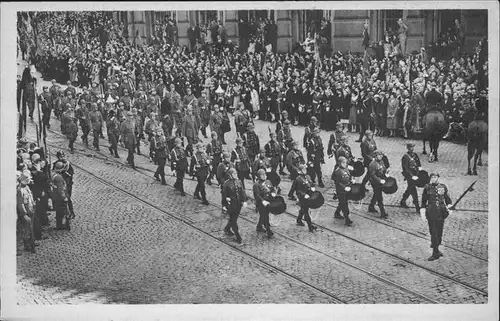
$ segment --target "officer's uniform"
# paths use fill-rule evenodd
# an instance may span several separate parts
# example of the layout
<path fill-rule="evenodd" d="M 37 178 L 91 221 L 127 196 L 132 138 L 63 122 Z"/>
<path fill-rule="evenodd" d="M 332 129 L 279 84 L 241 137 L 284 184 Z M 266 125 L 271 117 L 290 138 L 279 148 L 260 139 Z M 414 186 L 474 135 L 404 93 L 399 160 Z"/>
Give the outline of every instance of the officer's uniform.
<path fill-rule="evenodd" d="M 372 139 L 373 140 L 364 139 L 360 145 L 361 149 L 361 153 L 364 160 L 364 164 L 367 169 L 368 169 L 374 158 L 374 157 L 373 153 L 377 150 L 377 146 L 375 141 Z M 363 179 L 361 184 L 366 185 L 369 179 L 368 171 L 367 173 Z"/>
<path fill-rule="evenodd" d="M 263 231 L 263 225 L 267 234 L 269 239 L 273 234 L 270 227 L 269 218 L 269 209 L 263 203 L 263 201 L 270 201 L 271 195 L 274 191 L 274 188 L 269 180 L 261 181 L 259 177 L 259 179 L 253 186 L 253 192 L 254 198 L 256 202 L 256 206 L 259 213 L 259 220 L 257 226 L 257 231 Z"/>
<path fill-rule="evenodd" d="M 383 218 L 387 217 L 384 206 L 383 201 L 383 196 L 381 188 L 381 180 L 387 180 L 386 174 L 387 170 L 383 161 L 384 160 L 379 161 L 375 159 L 370 163 L 368 170 L 368 176 L 371 184 L 373 188 L 373 196 L 370 202 L 369 208 L 369 212 L 376 212 L 374 207 L 376 202 L 380 209 L 381 213 L 381 217 Z"/>
<path fill-rule="evenodd" d="M 190 173 L 194 174 L 197 179 L 197 185 L 194 194 L 195 199 L 199 197 L 201 193 L 201 198 L 204 204 L 208 205 L 208 202 L 206 198 L 205 182 L 210 171 L 210 164 L 211 162 L 206 153 L 202 152 L 197 152 L 193 154 L 191 160 L 190 169 Z"/>
<path fill-rule="evenodd" d="M 103 118 L 101 112 L 97 110 L 97 106 L 95 106 L 96 109 L 90 112 L 89 117 L 90 122 L 91 122 L 93 133 L 93 146 L 98 152 L 99 150 L 99 134 L 100 136 L 102 130 Z"/>
<path fill-rule="evenodd" d="M 118 152 L 117 151 L 117 147 L 120 134 L 119 125 L 120 127 L 120 125 L 117 119 L 114 115 L 109 115 L 106 124 L 108 139 L 110 143 L 110 147 L 108 148 L 110 152 L 115 158 L 119 158 Z"/>
<path fill-rule="evenodd" d="M 438 248 L 441 243 L 444 224 L 444 221 L 449 214 L 447 206 L 452 203 L 446 185 L 439 183 L 429 183 L 424 188 L 422 196 L 422 208 L 426 208 L 426 217 L 428 221 L 430 235 L 431 237 L 431 248 L 433 248 L 433 257 L 436 258 L 441 256 Z"/>
<path fill-rule="evenodd" d="M 222 191 L 222 200 L 223 206 L 225 206 L 229 215 L 229 219 L 228 223 L 225 228 L 225 232 L 230 235 L 232 231 L 236 237 L 236 242 L 241 243 L 241 237 L 239 233 L 239 229 L 237 224 L 237 220 L 239 215 L 241 211 L 242 206 L 246 199 L 246 195 L 245 190 L 242 185 L 240 181 L 236 179 L 229 179 L 223 184 Z M 228 202 L 227 198 L 231 199 Z"/>
<path fill-rule="evenodd" d="M 293 182 L 298 177 L 299 173 L 299 165 L 301 164 L 305 164 L 304 158 L 302 152 L 297 149 L 293 149 L 288 153 L 287 158 L 287 165 L 290 172 L 290 178 Z M 294 197 L 293 195 L 295 191 L 295 186 L 293 183 L 292 186 L 288 194 L 289 198 L 293 199 Z"/>
<path fill-rule="evenodd" d="M 314 183 L 316 176 L 318 179 L 319 188 L 324 186 L 322 179 L 322 175 L 321 166 L 324 162 L 324 147 L 320 136 L 316 132 L 312 132 L 309 140 L 307 146 L 308 157 L 308 161 L 310 164 L 310 175 Z"/>
<path fill-rule="evenodd" d="M 56 211 L 56 229 L 68 229 L 70 228 L 68 219 L 67 218 L 65 224 L 63 224 L 63 218 L 69 214 L 68 211 L 69 199 L 70 199 L 66 182 L 63 176 L 57 171 L 52 178 L 53 191 L 52 195 L 52 199 L 54 203 L 54 207 Z"/>
<path fill-rule="evenodd" d="M 212 158 L 211 167 L 211 171 L 207 179 L 207 183 L 211 186 L 211 181 L 214 175 L 216 175 L 218 166 L 222 161 L 222 149 L 223 149 L 221 141 L 217 139 L 212 139 L 212 140 L 208 145 L 207 143 L 206 151 L 207 155 L 208 155 Z"/>
<path fill-rule="evenodd" d="M 242 147 L 237 147 L 232 151 L 231 156 L 231 162 L 235 163 L 237 171 L 238 171 L 238 177 L 241 181 L 244 188 L 245 185 L 244 182 L 245 178 L 250 178 L 250 166 L 251 166 L 249 158 L 245 147 L 241 146 Z"/>
<path fill-rule="evenodd" d="M 340 212 L 342 211 L 344 215 L 346 225 L 350 225 L 352 222 L 349 218 L 349 212 L 347 196 L 348 191 L 344 191 L 346 187 L 350 187 L 352 184 L 352 177 L 349 170 L 346 168 L 341 168 L 340 166 L 333 172 L 333 179 L 334 179 L 339 203 L 337 208 L 335 212 L 335 218 L 342 218 Z"/>
<path fill-rule="evenodd" d="M 235 168 L 235 166 L 231 161 L 225 162 L 227 161 L 223 161 L 218 164 L 216 176 L 218 181 L 221 188 L 221 193 L 224 182 L 229 179 L 229 175 L 228 172 L 230 168 Z"/>
<path fill-rule="evenodd" d="M 79 121 L 82 132 L 81 138 L 84 144 L 88 147 L 88 134 L 90 133 L 90 129 L 91 125 L 89 114 L 87 107 L 82 107 L 78 109 L 77 109 L 75 113 Z"/>
<path fill-rule="evenodd" d="M 317 228 L 312 225 L 311 218 L 309 214 L 309 209 L 308 202 L 306 198 L 306 195 L 311 192 L 314 185 L 309 175 L 300 172 L 294 181 L 292 185 L 292 189 L 296 189 L 300 204 L 300 208 L 299 215 L 297 219 L 297 225 L 303 225 L 302 218 L 306 220 L 309 230 L 312 231 Z"/>
<path fill-rule="evenodd" d="M 165 167 L 167 155 L 167 147 L 166 138 L 162 135 L 155 135 L 151 141 L 151 145 L 155 152 L 155 160 L 158 165 L 157 169 L 154 175 L 155 178 L 157 179 L 161 178 L 161 184 L 166 186 L 165 175 Z"/>
<path fill-rule="evenodd" d="M 292 145 L 293 139 L 290 128 L 289 129 L 290 122 L 289 120 L 285 120 L 284 124 L 286 125 L 281 128 L 277 133 L 277 141 L 280 143 L 282 151 L 282 164 L 280 164 L 280 174 L 284 175 L 283 169 L 286 165 L 287 168 L 287 155 L 290 151 L 292 149 Z"/>
<path fill-rule="evenodd" d="M 411 196 L 417 212 L 419 212 L 420 208 L 418 200 L 417 187 L 416 189 L 414 177 L 418 176 L 419 170 L 421 166 L 420 160 L 417 154 L 410 151 L 402 156 L 402 166 L 404 179 L 406 180 L 408 185 L 407 188 L 403 194 L 400 204 L 402 207 L 406 207 L 406 201 L 409 196 Z"/>
<path fill-rule="evenodd" d="M 68 205 L 69 211 L 72 216 L 74 216 L 74 212 L 72 200 L 72 189 L 73 185 L 74 169 L 69 161 L 62 162 L 61 160 L 58 160 L 53 163 L 53 171 L 54 171 L 56 163 L 61 162 L 63 163 L 66 168 L 61 174 L 64 179 L 66 183 L 68 201 Z"/>
<path fill-rule="evenodd" d="M 256 156 L 259 152 L 260 148 L 260 141 L 258 136 L 253 129 L 253 128 L 249 123 L 248 127 L 248 131 L 242 135 L 243 143 L 244 141 L 244 146 L 246 147 L 248 156 L 250 160 L 250 163 L 254 161 Z"/>
<path fill-rule="evenodd" d="M 42 118 L 43 124 L 48 128 L 50 128 L 50 120 L 51 114 L 53 107 L 53 100 L 51 92 L 47 92 L 43 91 L 39 96 L 39 101 L 42 106 L 41 110 L 43 115 Z M 44 87 L 44 91 L 46 88 L 48 87 Z"/>
<path fill-rule="evenodd" d="M 171 151 L 170 158 L 172 162 L 172 167 L 176 173 L 176 182 L 174 185 L 175 188 L 180 191 L 182 196 L 185 196 L 184 186 L 183 185 L 183 181 L 185 173 L 188 169 L 188 163 L 186 154 L 185 150 L 181 147 L 176 147 Z"/>
<path fill-rule="evenodd" d="M 283 170 L 283 166 L 281 161 L 282 153 L 283 150 L 280 144 L 276 141 L 270 140 L 265 146 L 265 156 L 269 159 L 272 169 L 277 172 L 278 166 L 279 164 L 281 172 Z"/>
<path fill-rule="evenodd" d="M 120 132 L 122 141 L 125 147 L 128 151 L 127 161 L 130 166 L 135 169 L 134 154 L 134 150 L 136 146 L 135 123 L 130 118 L 122 122 L 120 126 Z M 129 117 L 133 115 L 129 110 L 128 115 Z"/>
<path fill-rule="evenodd" d="M 328 145 L 327 150 L 327 154 L 330 155 L 335 154 L 335 150 L 337 149 L 340 144 L 341 137 L 346 136 L 346 133 L 342 130 L 337 128 L 330 136 Z"/>

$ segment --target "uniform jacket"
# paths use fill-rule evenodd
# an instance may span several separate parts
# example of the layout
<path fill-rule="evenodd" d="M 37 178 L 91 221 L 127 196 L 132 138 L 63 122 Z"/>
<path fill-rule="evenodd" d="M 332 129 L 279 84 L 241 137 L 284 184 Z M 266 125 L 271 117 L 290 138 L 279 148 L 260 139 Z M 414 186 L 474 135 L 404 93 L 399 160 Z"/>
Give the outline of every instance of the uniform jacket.
<path fill-rule="evenodd" d="M 120 134 L 120 125 L 116 117 L 114 117 L 112 118 L 107 120 L 106 125 L 108 136 L 111 135 L 113 135 L 118 138 Z"/>
<path fill-rule="evenodd" d="M 135 122 L 134 122 L 130 120 L 125 120 L 120 126 L 120 132 L 122 139 L 123 144 L 124 144 L 127 149 L 135 148 L 136 144 L 135 126 Z"/>
<path fill-rule="evenodd" d="M 418 169 L 421 165 L 420 160 L 417 154 L 415 153 L 411 153 L 407 152 L 409 153 L 404 154 L 402 158 L 402 163 L 403 175 L 407 181 L 408 180 L 413 176 L 417 176 L 419 171 L 418 170 Z"/>
<path fill-rule="evenodd" d="M 223 148 L 222 143 L 219 141 L 221 140 L 211 140 L 211 141 L 208 145 L 207 143 L 206 151 L 207 155 L 208 155 L 214 158 L 219 157 L 221 157 L 222 152 Z"/>
<path fill-rule="evenodd" d="M 207 176 L 210 170 L 210 164 L 211 162 L 207 154 L 203 152 L 196 152 L 193 156 L 191 160 L 190 167 L 190 173 L 194 173 L 196 176 L 200 177 Z"/>
<path fill-rule="evenodd" d="M 265 157 L 261 158 L 262 157 L 257 157 L 254 162 L 252 167 L 253 171 L 253 173 L 258 173 L 256 172 L 260 169 L 262 169 L 266 170 L 266 174 L 267 173 L 271 171 L 271 163 L 269 159 Z"/>
<path fill-rule="evenodd" d="M 298 166 L 299 164 L 303 164 L 305 163 L 303 155 L 301 151 L 297 149 L 294 149 L 289 152 L 286 158 L 286 164 L 298 172 L 299 170 Z"/>
<path fill-rule="evenodd" d="M 167 157 L 167 145 L 166 138 L 163 136 L 155 135 L 152 139 L 151 143 L 155 153 L 157 159 L 166 159 Z"/>
<path fill-rule="evenodd" d="M 170 158 L 172 161 L 172 167 L 175 162 L 175 169 L 179 171 L 187 171 L 188 169 L 188 165 L 187 158 L 185 150 L 181 147 L 176 147 L 171 151 Z"/>
<path fill-rule="evenodd" d="M 294 183 L 296 188 L 296 192 L 299 197 L 301 201 L 307 193 L 308 194 L 314 185 L 310 176 L 306 174 L 301 174 L 295 179 Z"/>
<path fill-rule="evenodd" d="M 422 198 L 422 208 L 426 208 L 426 216 L 428 220 L 444 220 L 448 215 L 448 210 L 446 205 L 451 204 L 451 199 L 448 193 L 448 189 L 446 185 L 440 183 L 434 184 L 430 183 L 425 186 L 423 191 Z"/>
<path fill-rule="evenodd" d="M 372 161 L 374 159 L 373 152 L 377 150 L 377 146 L 375 141 L 373 139 L 369 141 L 369 140 L 364 139 L 360 145 L 361 147 L 361 153 L 364 160 L 365 166 L 369 165 Z"/>
<path fill-rule="evenodd" d="M 339 145 L 339 139 L 344 136 L 346 136 L 346 134 L 344 131 L 340 130 L 335 130 L 334 133 L 331 134 L 330 137 L 327 150 L 328 155 L 331 155 L 334 151 Z"/>
<path fill-rule="evenodd" d="M 244 133 L 242 138 L 244 143 L 244 145 L 248 150 L 250 152 L 254 155 L 258 154 L 260 149 L 260 141 L 258 135 L 254 132 L 256 131 L 246 131 L 248 132 Z"/>
<path fill-rule="evenodd" d="M 380 186 L 380 181 L 383 179 L 387 179 L 387 178 L 386 174 L 387 170 L 382 159 L 381 161 L 373 160 L 370 164 L 368 169 L 369 173 L 369 178 L 372 185 L 375 185 Z"/>
<path fill-rule="evenodd" d="M 244 189 L 240 180 L 234 179 L 229 179 L 223 184 L 222 193 L 222 201 L 223 205 L 227 207 L 228 211 L 232 208 L 237 207 L 241 207 L 243 202 L 245 202 L 246 198 L 246 194 Z M 230 198 L 229 203 L 225 198 Z"/>
<path fill-rule="evenodd" d="M 340 145 L 337 149 L 335 153 L 336 162 L 338 163 L 338 159 L 342 156 L 346 158 L 348 163 L 349 163 L 354 159 L 350 146 L 346 145 Z"/>
<path fill-rule="evenodd" d="M 311 135 L 311 136 L 307 145 L 307 151 L 309 155 L 314 154 L 317 158 L 321 159 L 324 155 L 324 147 L 320 136 L 316 135 Z"/>
<path fill-rule="evenodd" d="M 78 130 L 78 128 L 74 120 L 72 119 L 71 119 L 67 121 L 65 125 L 65 133 L 66 137 L 70 140 L 75 139 L 77 138 Z"/>
<path fill-rule="evenodd" d="M 35 208 L 35 203 L 32 192 L 31 191 L 28 185 L 23 187 L 19 186 L 17 188 L 17 212 L 19 217 L 22 217 L 26 215 L 31 216 L 34 214 Z"/>
<path fill-rule="evenodd" d="M 198 132 L 199 128 L 198 127 L 198 123 L 195 115 L 187 115 L 183 117 L 182 126 L 182 130 L 181 132 L 183 136 L 195 139 L 198 137 Z"/>
<path fill-rule="evenodd" d="M 277 141 L 270 141 L 265 145 L 265 149 L 266 157 L 267 157 L 271 158 L 280 156 L 283 151 L 282 147 L 280 145 Z"/>
<path fill-rule="evenodd" d="M 352 177 L 349 170 L 347 168 L 343 168 L 339 167 L 338 169 L 334 171 L 333 178 L 335 182 L 336 189 L 336 193 L 339 194 L 346 194 L 345 188 L 352 185 L 351 181 Z"/>
<path fill-rule="evenodd" d="M 215 112 L 210 116 L 209 123 L 210 127 L 212 131 L 218 132 L 220 129 L 222 122 L 223 119 L 221 114 L 219 112 Z"/>
<path fill-rule="evenodd" d="M 60 173 L 55 173 L 53 177 L 52 178 L 53 191 L 52 196 L 52 200 L 57 203 L 66 202 L 68 201 L 68 193 L 66 181 Z"/>
<path fill-rule="evenodd" d="M 231 162 L 221 162 L 218 166 L 216 176 L 218 181 L 220 185 L 223 185 L 225 181 L 229 179 L 228 170 L 231 168 L 235 168 L 234 164 Z"/>
<path fill-rule="evenodd" d="M 91 111 L 89 115 L 89 119 L 91 123 L 93 131 L 94 130 L 101 131 L 103 122 L 103 118 L 101 112 L 97 111 Z"/>
<path fill-rule="evenodd" d="M 234 162 L 238 170 L 243 172 L 251 170 L 250 169 L 250 161 L 245 147 L 241 146 L 243 147 L 237 147 L 232 151 L 231 156 L 231 162 Z"/>
<path fill-rule="evenodd" d="M 253 192 L 254 198 L 256 202 L 256 207 L 260 209 L 265 208 L 265 206 L 261 203 L 264 201 L 269 201 L 272 192 L 273 193 L 274 192 L 274 188 L 269 180 L 261 181 L 260 180 L 253 184 Z"/>

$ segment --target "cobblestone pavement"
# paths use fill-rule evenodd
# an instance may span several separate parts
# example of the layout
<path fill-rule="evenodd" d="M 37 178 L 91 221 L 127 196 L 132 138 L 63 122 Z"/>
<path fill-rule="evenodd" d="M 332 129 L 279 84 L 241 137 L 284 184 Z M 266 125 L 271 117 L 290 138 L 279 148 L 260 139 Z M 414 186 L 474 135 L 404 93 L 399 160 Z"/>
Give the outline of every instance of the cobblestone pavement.
<path fill-rule="evenodd" d="M 483 303 L 487 301 L 487 192 L 487 167 L 479 168 L 479 177 L 463 176 L 467 166 L 465 146 L 444 142 L 441 146 L 439 163 L 429 164 L 422 158 L 424 169 L 440 171 L 443 182 L 449 186 L 453 201 L 473 180 L 478 179 L 475 190 L 466 196 L 457 208 L 467 211 L 458 211 L 446 222 L 444 237 L 444 257 L 434 262 L 427 262 L 426 258 L 430 253 L 427 227 L 412 210 L 388 207 L 389 219 L 384 221 L 366 213 L 366 205 L 351 205 L 355 224 L 349 229 L 340 222 L 333 222 L 334 201 L 329 201 L 319 210 L 313 211 L 313 221 L 321 226 L 317 233 L 308 233 L 306 228 L 296 227 L 294 218 L 286 214 L 280 216 L 274 229 L 278 233 L 271 242 L 254 231 L 258 216 L 251 205 L 242 214 L 239 223 L 245 243 L 240 250 L 322 290 L 318 292 L 300 282 L 273 271 L 192 228 L 181 225 L 157 209 L 163 210 L 232 246 L 233 242 L 221 235 L 221 226 L 225 223 L 220 213 L 220 189 L 216 186 L 206 188 L 212 206 L 205 207 L 190 197 L 182 198 L 172 188 L 159 185 L 148 171 L 156 168 L 143 156 L 136 156 L 136 163 L 141 169 L 137 172 L 106 158 L 101 154 L 77 144 L 77 153 L 69 156 L 70 160 L 108 182 L 155 206 L 151 207 L 80 171 L 76 176 L 74 195 L 77 216 L 70 233 L 48 231 L 49 239 L 45 240 L 36 255 L 24 254 L 18 258 L 19 304 L 35 303 L 41 304 L 91 302 L 150 303 L 259 303 L 263 302 L 302 303 L 320 303 L 335 302 L 329 294 L 347 303 L 422 303 L 432 301 L 447 303 Z M 379 148 L 385 151 L 393 163 L 392 173 L 402 183 L 399 160 L 405 149 L 404 140 L 377 138 Z M 331 158 L 324 167 L 326 187 L 322 191 L 329 200 L 333 191 L 328 169 L 334 167 Z M 49 144 L 67 149 L 67 139 L 50 133 Z M 386 198 L 386 204 L 397 205 L 405 186 L 400 186 L 399 192 Z M 267 137 L 267 123 L 256 121 L 258 136 Z M 187 192 L 193 192 L 196 183 L 188 178 L 185 182 Z M 294 216 L 299 207 L 288 201 L 288 211 Z M 303 128 L 295 127 L 291 130 L 296 138 L 302 137 Z M 354 153 L 359 155 L 359 148 L 350 133 Z M 60 268 L 70 270 L 73 278 L 65 277 Z M 233 148 L 234 133 L 227 138 L 229 148 Z M 273 286 L 272 294 L 256 290 Z M 68 265 L 55 263 L 66 257 L 70 258 Z M 282 188 L 287 192 L 291 183 L 285 179 Z M 126 152 L 120 148 L 121 163 L 126 160 Z M 186 261 L 198 267 L 188 269 L 182 266 Z M 251 182 L 247 181 L 247 193 L 251 195 Z M 166 182 L 172 186 L 175 179 L 169 176 Z M 164 269 L 165 262 L 172 263 L 172 269 Z M 34 137 L 33 123 L 27 136 Z M 58 120 L 52 119 L 53 128 L 58 128 Z M 329 134 L 322 133 L 325 145 Z M 231 295 L 220 295 L 228 290 Z"/>

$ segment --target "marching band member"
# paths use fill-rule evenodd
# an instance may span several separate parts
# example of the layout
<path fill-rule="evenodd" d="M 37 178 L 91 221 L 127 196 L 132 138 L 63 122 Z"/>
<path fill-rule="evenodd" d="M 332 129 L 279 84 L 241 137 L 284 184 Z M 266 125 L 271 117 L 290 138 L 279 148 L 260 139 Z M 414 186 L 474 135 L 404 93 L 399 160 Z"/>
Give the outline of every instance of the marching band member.
<path fill-rule="evenodd" d="M 228 179 L 224 183 L 222 187 L 222 200 L 223 204 L 227 209 L 229 216 L 228 224 L 226 226 L 224 230 L 226 234 L 230 236 L 235 235 L 236 237 L 235 241 L 240 244 L 242 243 L 242 239 L 239 233 L 239 229 L 237 223 L 238 218 L 242 208 L 247 206 L 246 199 L 246 195 L 245 190 L 241 183 L 237 178 L 237 172 L 235 168 L 231 168 L 227 171 Z"/>
<path fill-rule="evenodd" d="M 353 222 L 349 219 L 349 210 L 348 206 L 347 193 L 351 190 L 351 186 L 354 181 L 347 166 L 348 160 L 345 156 L 340 156 L 337 161 L 338 166 L 333 175 L 334 180 L 339 203 L 334 215 L 334 219 L 340 219 L 345 218 L 345 225 L 351 226 Z M 340 215 L 341 210 L 345 216 Z"/>
<path fill-rule="evenodd" d="M 183 181 L 185 173 L 188 169 L 188 164 L 187 160 L 186 151 L 182 147 L 182 142 L 180 137 L 176 137 L 174 142 L 176 147 L 171 151 L 170 158 L 172 162 L 172 167 L 176 173 L 176 181 L 174 187 L 181 192 L 181 196 L 185 196 L 184 186 L 183 185 Z"/>
<path fill-rule="evenodd" d="M 303 218 L 305 219 L 308 226 L 310 232 L 312 232 L 318 228 L 312 224 L 311 218 L 309 213 L 309 209 L 308 200 L 310 197 L 309 193 L 312 191 L 315 191 L 314 184 L 311 179 L 307 172 L 307 164 L 300 164 L 298 167 L 298 175 L 293 182 L 292 189 L 295 189 L 299 198 L 300 208 L 299 215 L 297 219 L 297 225 L 304 226 L 302 219 Z"/>
<path fill-rule="evenodd" d="M 378 213 L 374 207 L 376 202 L 379 207 L 381 214 L 381 218 L 387 218 L 388 216 L 385 211 L 383 200 L 383 193 L 381 188 L 383 184 L 385 184 L 387 178 L 386 174 L 387 170 L 383 161 L 383 153 L 378 150 L 373 152 L 374 159 L 370 164 L 368 170 L 368 174 L 369 179 L 374 191 L 372 192 L 374 193 L 369 205 L 368 211 L 371 213 Z"/>
<path fill-rule="evenodd" d="M 275 190 L 271 183 L 267 178 L 266 171 L 263 169 L 259 169 L 257 172 L 257 176 L 258 180 L 254 183 L 253 188 L 253 192 L 254 198 L 256 202 L 256 206 L 259 213 L 259 220 L 256 228 L 257 232 L 267 232 L 267 237 L 270 238 L 275 234 L 271 231 L 269 220 L 269 209 L 266 207 L 270 204 L 269 200 L 270 196 L 275 195 Z"/>
<path fill-rule="evenodd" d="M 411 196 L 417 212 L 418 214 L 420 211 L 417 190 L 415 183 L 418 178 L 418 174 L 421 169 L 421 165 L 420 160 L 418 156 L 414 151 L 415 144 L 409 143 L 406 144 L 408 151 L 407 153 L 403 155 L 402 160 L 403 175 L 405 180 L 407 181 L 407 188 L 403 194 L 402 199 L 400 202 L 400 206 L 404 208 L 408 208 L 406 201 L 410 195 Z"/>
<path fill-rule="evenodd" d="M 205 182 L 210 171 L 210 164 L 211 162 L 207 155 L 203 149 L 203 144 L 200 142 L 195 145 L 196 150 L 191 159 L 190 168 L 190 173 L 197 178 L 197 185 L 194 194 L 194 199 L 200 199 L 200 193 L 201 195 L 202 204 L 209 205 L 209 203 L 206 197 Z"/>

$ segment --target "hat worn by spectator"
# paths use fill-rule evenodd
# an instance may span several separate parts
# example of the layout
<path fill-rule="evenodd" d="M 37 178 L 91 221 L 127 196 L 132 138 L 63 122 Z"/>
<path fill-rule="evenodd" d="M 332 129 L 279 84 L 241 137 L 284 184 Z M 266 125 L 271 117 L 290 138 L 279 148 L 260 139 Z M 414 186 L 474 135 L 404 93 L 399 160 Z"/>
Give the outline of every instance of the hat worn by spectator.
<path fill-rule="evenodd" d="M 32 162 L 34 163 L 40 160 L 41 158 L 39 154 L 36 153 L 32 155 L 31 158 Z"/>
<path fill-rule="evenodd" d="M 19 176 L 18 180 L 19 182 L 27 184 L 31 179 L 31 173 L 28 171 L 22 171 L 20 175 Z"/>

